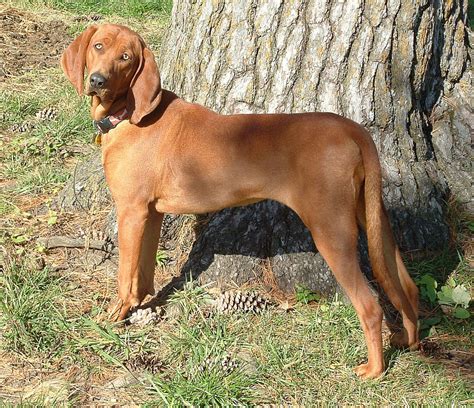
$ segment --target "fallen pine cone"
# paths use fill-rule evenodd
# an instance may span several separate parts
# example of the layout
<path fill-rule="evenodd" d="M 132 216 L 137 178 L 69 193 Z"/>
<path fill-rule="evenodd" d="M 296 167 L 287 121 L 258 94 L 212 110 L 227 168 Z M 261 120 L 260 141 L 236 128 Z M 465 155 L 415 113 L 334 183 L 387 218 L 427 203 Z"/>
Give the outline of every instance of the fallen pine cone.
<path fill-rule="evenodd" d="M 158 313 L 154 311 L 150 308 L 145 308 L 147 309 L 138 309 L 134 311 L 131 315 L 129 319 L 130 324 L 134 324 L 138 325 L 143 326 L 154 323 L 158 320 Z"/>
<path fill-rule="evenodd" d="M 199 365 L 198 370 L 200 372 L 211 371 L 213 370 L 220 371 L 227 375 L 234 371 L 238 366 L 238 362 L 230 357 L 229 355 L 226 355 L 222 358 L 216 358 L 208 357 Z"/>
<path fill-rule="evenodd" d="M 216 306 L 218 311 L 225 314 L 239 312 L 245 312 L 260 313 L 268 308 L 269 302 L 264 298 L 254 292 L 228 291 L 224 293 L 217 299 Z"/>
<path fill-rule="evenodd" d="M 25 122 L 20 124 L 15 124 L 10 127 L 10 130 L 13 132 L 20 133 L 24 133 L 29 132 L 36 127 L 35 126 L 33 123 L 29 122 Z"/>
<path fill-rule="evenodd" d="M 162 362 L 157 356 L 148 354 L 141 353 L 131 357 L 126 363 L 126 367 L 131 371 L 140 371 L 145 370 L 153 374 L 156 374 L 160 372 L 164 371 L 165 368 Z"/>
<path fill-rule="evenodd" d="M 36 118 L 43 121 L 48 120 L 53 120 L 57 117 L 58 111 L 57 109 L 53 107 L 49 107 L 41 110 L 36 113 Z"/>

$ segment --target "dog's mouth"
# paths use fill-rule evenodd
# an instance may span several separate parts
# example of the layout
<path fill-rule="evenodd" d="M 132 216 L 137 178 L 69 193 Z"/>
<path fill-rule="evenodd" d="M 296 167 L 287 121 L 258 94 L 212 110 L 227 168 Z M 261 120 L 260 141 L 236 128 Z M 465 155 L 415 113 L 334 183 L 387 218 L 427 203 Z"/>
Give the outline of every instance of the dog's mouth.
<path fill-rule="evenodd" d="M 85 90 L 85 94 L 88 96 L 97 96 L 102 100 L 104 101 L 110 99 L 108 98 L 110 95 L 110 91 L 107 89 L 99 89 L 88 86 Z"/>

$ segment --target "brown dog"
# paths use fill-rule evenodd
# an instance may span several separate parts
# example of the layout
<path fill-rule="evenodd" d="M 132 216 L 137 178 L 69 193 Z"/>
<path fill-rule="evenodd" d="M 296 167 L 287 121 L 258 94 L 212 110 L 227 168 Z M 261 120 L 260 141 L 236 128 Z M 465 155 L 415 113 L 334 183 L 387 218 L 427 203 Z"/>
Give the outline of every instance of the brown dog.
<path fill-rule="evenodd" d="M 370 257 L 375 276 L 403 318 L 404 329 L 391 339 L 396 345 L 413 348 L 417 347 L 418 290 L 408 274 L 394 240 L 381 197 L 381 170 L 375 146 L 367 130 L 350 120 L 331 113 L 241 115 L 219 115 L 199 105 L 185 102 L 171 92 L 161 88 L 160 77 L 153 55 L 138 34 L 122 25 L 90 26 L 67 48 L 62 57 L 62 67 L 79 94 L 83 93 L 84 72 L 87 67 L 85 93 L 92 97 L 91 115 L 102 131 L 102 154 L 106 178 L 117 207 L 120 255 L 118 276 L 119 298 L 113 318 L 123 320 L 131 308 L 140 304 L 147 294 L 154 294 L 154 265 L 163 213 L 204 213 L 272 198 L 292 208 L 310 230 L 317 246 L 356 309 L 365 335 L 368 349 L 368 363 L 356 367 L 356 373 L 363 378 L 378 377 L 383 371 L 382 338 L 381 334 L 382 312 L 359 267 L 357 253 L 358 225 L 367 231 Z"/>

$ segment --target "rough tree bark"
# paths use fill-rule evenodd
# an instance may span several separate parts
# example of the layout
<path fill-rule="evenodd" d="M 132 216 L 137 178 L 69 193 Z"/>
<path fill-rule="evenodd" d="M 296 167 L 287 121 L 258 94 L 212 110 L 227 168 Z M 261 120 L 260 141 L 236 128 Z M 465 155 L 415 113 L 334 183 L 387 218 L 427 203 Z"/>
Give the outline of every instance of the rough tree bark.
<path fill-rule="evenodd" d="M 161 55 L 157 55 L 164 86 L 187 100 L 200 103 L 222 113 L 332 111 L 356 120 L 369 129 L 378 147 L 384 172 L 384 197 L 398 241 L 404 250 L 435 249 L 443 247 L 449 239 L 448 228 L 444 221 L 445 201 L 450 194 L 472 210 L 470 145 L 473 128 L 472 115 L 473 80 L 468 52 L 467 1 L 333 0 L 271 0 L 227 1 L 175 1 L 168 35 Z M 306 228 L 292 211 L 277 203 L 268 201 L 247 207 L 230 209 L 214 214 L 199 233 L 182 272 L 199 275 L 204 282 L 210 281 L 243 283 L 262 274 L 263 268 L 270 265 L 279 286 L 289 292 L 297 283 L 329 294 L 338 288 L 324 262 L 317 252 Z M 80 191 L 71 183 L 62 201 L 73 205 L 79 194 L 90 200 L 86 188 Z M 173 241 L 172 233 L 180 223 L 179 218 L 167 217 L 163 226 L 165 241 Z M 366 256 L 362 239 L 361 244 L 363 264 Z M 73 202 L 66 200 L 74 192 Z M 109 231 L 115 231 L 111 221 Z"/>
<path fill-rule="evenodd" d="M 443 219 L 446 197 L 450 194 L 467 205 L 471 199 L 470 140 L 472 129 L 472 79 L 468 54 L 468 37 L 466 25 L 467 1 L 411 1 L 257 0 L 237 1 L 175 1 L 169 33 L 160 62 L 165 87 L 185 98 L 205 105 L 222 113 L 330 111 L 341 114 L 365 125 L 371 132 L 379 150 L 384 171 L 384 199 L 390 211 L 396 235 L 403 249 L 437 249 L 448 243 L 448 229 Z M 225 210 L 214 215 L 195 243 L 185 270 L 203 274 L 206 279 L 243 281 L 258 271 L 259 260 L 270 258 L 273 271 L 282 288 L 290 289 L 297 280 L 314 289 L 335 287 L 304 226 L 291 211 L 276 203 L 265 202 L 250 207 Z"/>

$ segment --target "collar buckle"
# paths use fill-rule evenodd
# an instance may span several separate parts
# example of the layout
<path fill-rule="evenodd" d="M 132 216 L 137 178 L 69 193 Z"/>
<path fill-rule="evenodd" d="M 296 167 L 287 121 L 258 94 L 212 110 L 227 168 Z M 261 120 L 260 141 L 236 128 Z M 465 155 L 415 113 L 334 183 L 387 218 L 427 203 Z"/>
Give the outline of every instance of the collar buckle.
<path fill-rule="evenodd" d="M 100 134 L 104 134 L 114 127 L 114 126 L 108 116 L 98 121 L 94 120 L 93 124 L 96 129 Z"/>
<path fill-rule="evenodd" d="M 127 117 L 128 113 L 126 109 L 123 110 L 113 115 L 110 115 L 100 120 L 93 120 L 93 124 L 97 131 L 101 134 L 105 134 L 110 130 L 114 128 Z"/>

